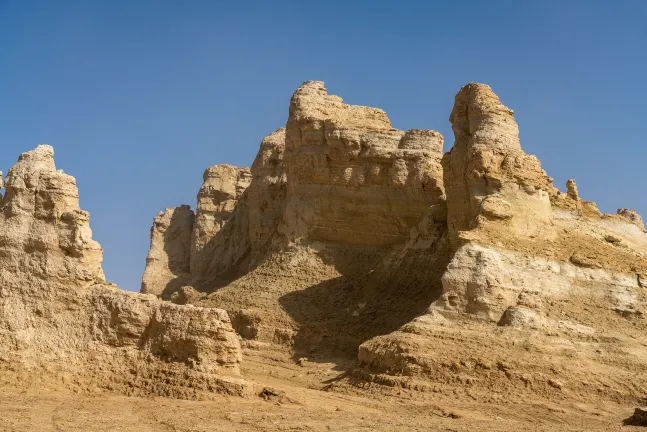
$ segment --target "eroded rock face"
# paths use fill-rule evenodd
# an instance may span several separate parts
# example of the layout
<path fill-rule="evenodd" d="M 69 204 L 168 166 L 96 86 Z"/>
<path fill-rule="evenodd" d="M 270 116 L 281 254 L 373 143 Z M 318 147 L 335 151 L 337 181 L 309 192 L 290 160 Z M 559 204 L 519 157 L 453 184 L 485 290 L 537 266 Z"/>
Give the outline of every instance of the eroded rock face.
<path fill-rule="evenodd" d="M 479 225 L 486 225 L 491 221 L 496 224 L 505 224 L 511 235 L 531 236 L 551 221 L 552 215 L 549 196 L 556 193 L 551 180 L 542 169 L 538 159 L 523 152 L 518 137 L 519 131 L 511 110 L 503 105 L 489 87 L 483 84 L 469 83 L 457 93 L 450 119 L 455 136 L 454 147 L 443 158 L 444 180 L 447 197 L 449 234 L 454 248 L 460 247 L 461 232 L 472 230 Z"/>
<path fill-rule="evenodd" d="M 564 389 L 594 398 L 634 401 L 639 395 L 631 370 L 645 368 L 644 356 L 635 350 L 634 328 L 647 328 L 644 317 L 647 300 L 641 281 L 647 266 L 647 239 L 639 216 L 631 211 L 619 210 L 617 215 L 602 215 L 593 202 L 583 200 L 573 179 L 566 183 L 567 194 L 555 188 L 535 157 L 524 153 L 519 143 L 517 126 L 511 111 L 503 105 L 488 86 L 472 83 L 462 88 L 457 95 L 450 119 L 455 135 L 455 146 L 443 158 L 444 181 L 447 203 L 447 227 L 454 254 L 442 277 L 443 292 L 427 312 L 392 333 L 369 340 L 360 346 L 358 359 L 373 381 L 414 388 L 455 389 L 457 383 L 471 398 L 488 397 L 505 387 L 501 400 L 512 399 L 527 392 L 553 399 L 566 397 Z M 604 376 L 590 374 L 599 367 L 609 372 L 609 365 L 613 365 L 613 371 Z M 590 390 L 594 382 L 604 382 L 604 389 Z M 610 353 L 622 351 L 618 357 Z"/>
<path fill-rule="evenodd" d="M 206 169 L 203 176 L 204 182 L 200 189 L 197 199 L 197 205 L 196 220 L 191 241 L 191 269 L 194 273 L 201 271 L 201 251 L 210 240 L 220 232 L 225 224 L 231 217 L 239 200 L 251 182 L 251 171 L 247 168 L 240 168 L 229 165 L 216 165 Z"/>
<path fill-rule="evenodd" d="M 35 150 L 22 154 L 7 176 L 5 196 L 0 203 L 0 368 L 10 367 L 15 374 L 24 374 L 24 382 L 52 379 L 82 388 L 106 388 L 129 394 L 153 394 L 192 398 L 207 397 L 211 391 L 239 394 L 245 391 L 245 383 L 237 377 L 241 355 L 240 346 L 226 313 L 222 310 L 179 306 L 159 301 L 155 296 L 127 293 L 106 282 L 101 268 L 102 249 L 92 238 L 88 213 L 80 210 L 75 179 L 55 169 L 52 147 L 39 145 Z M 173 211 L 160 216 L 159 223 L 174 230 Z M 166 380 L 154 379 L 165 374 Z M 168 254 L 175 263 L 173 254 Z"/>
<path fill-rule="evenodd" d="M 102 251 L 98 243 L 92 240 L 88 213 L 81 210 L 78 204 L 78 193 L 74 178 L 55 169 L 52 146 L 41 145 L 34 150 L 22 154 L 17 162 L 9 171 L 4 186 L 6 190 L 0 209 L 0 248 L 4 250 L 3 273 L 8 279 L 11 273 L 27 271 L 43 279 L 54 280 L 79 286 L 86 286 L 105 280 L 101 267 Z"/>
<path fill-rule="evenodd" d="M 623 217 L 644 231 L 645 229 L 642 218 L 635 210 L 631 209 L 618 209 L 617 214 Z"/>
<path fill-rule="evenodd" d="M 191 283 L 190 263 L 191 253 L 191 242 L 194 229 L 195 215 L 187 204 L 176 208 L 168 208 L 158 214 L 154 220 L 151 232 L 150 248 L 146 260 L 146 266 L 142 281 L 141 292 L 160 296 L 166 298 L 183 286 Z"/>
<path fill-rule="evenodd" d="M 192 286 L 204 294 L 192 298 L 191 303 L 227 308 L 237 331 L 243 338 L 292 346 L 296 349 L 337 349 L 346 352 L 355 351 L 361 341 L 376 334 L 392 330 L 424 310 L 441 289 L 440 276 L 450 258 L 446 238 L 446 208 L 443 195 L 441 162 L 443 137 L 436 131 L 415 129 L 404 132 L 393 128 L 386 114 L 381 109 L 344 104 L 341 98 L 328 94 L 322 82 L 306 82 L 296 90 L 291 101 L 287 125 L 264 138 L 251 169 L 252 181 L 235 204 L 235 208 L 221 229 L 210 237 L 198 256 L 192 258 Z M 381 314 L 382 309 L 389 309 L 393 314 Z M 423 266 L 422 272 L 412 270 Z"/>
<path fill-rule="evenodd" d="M 198 207 L 191 250 L 191 284 L 199 290 L 209 291 L 222 286 L 257 265 L 269 250 L 284 249 L 288 245 L 322 242 L 343 245 L 375 247 L 385 245 L 402 245 L 409 241 L 410 233 L 433 208 L 431 222 L 445 219 L 441 164 L 443 137 L 436 131 L 415 129 L 405 132 L 394 129 L 385 113 L 381 109 L 344 104 L 341 98 L 327 94 L 322 82 L 309 81 L 298 88 L 292 99 L 286 128 L 278 130 L 264 139 L 251 169 L 251 183 L 246 170 L 225 165 L 209 168 L 205 174 L 205 182 L 198 197 Z"/>
<path fill-rule="evenodd" d="M 286 131 L 286 154 L 285 159 L 288 181 L 287 204 L 281 230 L 290 239 L 304 238 L 340 243 L 366 245 L 382 245 L 404 243 L 408 238 L 410 229 L 416 225 L 428 210 L 429 206 L 439 204 L 443 195 L 441 161 L 443 138 L 437 131 L 412 130 L 405 133 L 393 128 L 386 114 L 380 109 L 344 104 L 340 97 L 328 95 L 323 82 L 311 81 L 303 84 L 295 93 L 291 101 Z"/>
<path fill-rule="evenodd" d="M 249 236 L 254 256 L 272 238 L 284 213 L 287 188 L 287 176 L 284 163 L 285 143 L 285 128 L 280 128 L 262 140 L 259 151 L 251 167 L 251 172 L 253 179 L 249 189 L 246 202 L 249 209 Z"/>
<path fill-rule="evenodd" d="M 195 219 L 189 223 L 189 209 L 182 207 L 182 216 L 174 226 L 176 231 L 184 233 L 171 236 L 161 233 L 175 230 L 168 228 L 171 216 L 160 215 L 153 221 L 151 247 L 147 261 L 142 292 L 152 293 L 167 298 L 184 285 L 189 285 L 208 290 L 220 285 L 248 267 L 276 233 L 276 227 L 280 221 L 285 207 L 286 177 L 283 161 L 285 142 L 285 129 L 279 129 L 262 140 L 257 156 L 251 168 L 240 168 L 225 164 L 209 167 L 204 173 L 204 182 L 198 194 Z M 176 250 L 178 258 L 176 265 L 163 254 L 158 251 Z M 190 224 L 192 232 L 187 240 L 186 229 Z M 165 210 L 164 214 L 177 212 L 179 208 Z M 159 255 L 162 259 L 150 259 Z"/>
<path fill-rule="evenodd" d="M 575 180 L 568 180 L 566 194 L 557 191 L 535 157 L 524 153 L 518 141 L 518 128 L 510 110 L 501 104 L 489 87 L 481 84 L 468 84 L 458 92 L 450 120 L 455 133 L 455 145 L 444 158 L 445 180 L 447 195 L 449 235 L 456 252 L 443 277 L 444 294 L 438 303 L 447 309 L 453 303 L 460 304 L 459 310 L 482 314 L 496 322 L 508 306 L 516 306 L 511 289 L 518 289 L 526 284 L 521 281 L 533 273 L 536 286 L 543 280 L 552 280 L 549 266 L 536 274 L 523 259 L 504 272 L 499 266 L 508 252 L 518 252 L 532 259 L 545 259 L 560 267 L 573 265 L 586 269 L 602 269 L 619 274 L 642 273 L 647 263 L 642 254 L 647 241 L 643 235 L 629 240 L 633 247 L 617 247 L 623 241 L 613 234 L 621 231 L 627 236 L 626 223 L 641 223 L 633 214 L 602 215 L 593 203 L 581 200 Z M 631 276 L 629 286 L 636 286 Z M 505 281 L 510 276 L 515 282 Z M 618 241 L 609 242 L 608 237 Z M 574 273 L 566 279 L 572 280 Z"/>
<path fill-rule="evenodd" d="M 635 345 L 644 343 L 647 272 L 647 239 L 641 219 L 634 211 L 621 210 L 615 215 L 602 214 L 571 179 L 564 194 L 557 189 L 536 158 L 523 152 L 514 115 L 485 84 L 470 83 L 458 92 L 450 118 L 456 141 L 450 153 L 442 154 L 442 136 L 433 130 L 395 130 L 382 109 L 344 104 L 340 97 L 329 95 L 322 82 L 305 82 L 292 96 L 287 126 L 264 139 L 251 171 L 252 179 L 219 229 L 208 233 L 197 260 L 200 270 L 191 269 L 192 288 L 178 291 L 172 301 L 227 308 L 236 329 L 243 338 L 287 347 L 295 353 L 311 356 L 358 352 L 359 365 L 353 376 L 376 383 L 455 394 L 461 391 L 476 399 L 514 401 L 531 391 L 553 401 L 573 393 L 594 399 L 621 401 L 637 398 L 646 381 L 633 372 L 646 369 L 644 352 Z M 592 378 L 591 370 L 606 371 Z"/>

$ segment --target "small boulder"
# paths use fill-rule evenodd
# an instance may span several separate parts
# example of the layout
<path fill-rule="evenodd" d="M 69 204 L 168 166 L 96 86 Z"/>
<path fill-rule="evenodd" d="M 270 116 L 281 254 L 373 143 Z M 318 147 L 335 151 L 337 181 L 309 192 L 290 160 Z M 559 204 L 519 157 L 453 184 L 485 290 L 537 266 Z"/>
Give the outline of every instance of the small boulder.
<path fill-rule="evenodd" d="M 625 425 L 642 426 L 647 426 L 647 407 L 639 407 L 635 409 L 634 414 L 625 421 Z"/>
<path fill-rule="evenodd" d="M 511 306 L 503 314 L 498 323 L 499 326 L 508 326 L 520 328 L 533 328 L 535 329 L 547 326 L 544 319 L 534 310 L 523 307 Z"/>

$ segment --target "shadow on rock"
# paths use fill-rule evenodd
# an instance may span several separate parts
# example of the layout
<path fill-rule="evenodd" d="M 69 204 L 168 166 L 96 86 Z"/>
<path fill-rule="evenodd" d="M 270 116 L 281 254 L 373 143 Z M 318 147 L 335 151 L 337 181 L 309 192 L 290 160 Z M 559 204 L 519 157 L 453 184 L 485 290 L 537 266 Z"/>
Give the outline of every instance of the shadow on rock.
<path fill-rule="evenodd" d="M 290 292 L 279 299 L 280 304 L 297 323 L 299 328 L 293 338 L 295 358 L 306 356 L 315 361 L 330 361 L 337 362 L 356 357 L 359 345 L 372 337 L 390 333 L 427 310 L 431 303 L 441 295 L 442 288 L 440 279 L 450 257 L 444 235 L 430 249 L 408 249 L 403 246 L 389 249 L 389 253 L 366 252 L 366 248 L 337 248 L 327 257 L 342 275 L 299 291 Z"/>

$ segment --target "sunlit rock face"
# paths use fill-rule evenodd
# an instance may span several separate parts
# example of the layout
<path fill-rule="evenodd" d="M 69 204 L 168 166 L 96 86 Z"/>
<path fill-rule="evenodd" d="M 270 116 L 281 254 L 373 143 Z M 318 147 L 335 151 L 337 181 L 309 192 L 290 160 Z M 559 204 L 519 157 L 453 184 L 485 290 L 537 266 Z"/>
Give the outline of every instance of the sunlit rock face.
<path fill-rule="evenodd" d="M 536 158 L 523 152 L 513 114 L 486 85 L 471 83 L 459 90 L 450 118 L 455 136 L 454 146 L 442 159 L 447 205 L 447 230 L 453 255 L 442 275 L 442 291 L 426 312 L 392 333 L 371 339 L 360 346 L 358 376 L 390 385 L 453 390 L 457 386 L 478 401 L 495 395 L 500 400 L 514 400 L 528 393 L 551 400 L 570 397 L 563 390 L 595 399 L 633 401 L 642 396 L 637 389 L 645 385 L 644 376 L 637 385 L 634 371 L 647 367 L 642 351 L 636 349 L 635 328 L 647 329 L 644 318 L 647 299 L 643 288 L 647 266 L 647 238 L 639 215 L 623 208 L 616 214 L 602 214 L 593 202 L 583 200 L 574 179 L 567 182 L 565 194 L 556 189 Z"/>
<path fill-rule="evenodd" d="M 10 170 L 4 183 L 6 191 L 0 203 L 0 369 L 8 368 L 15 374 L 24 374 L 24 381 L 49 380 L 83 388 L 105 388 L 128 394 L 156 394 L 187 398 L 207 397 L 214 392 L 243 393 L 247 386 L 237 377 L 241 358 L 240 344 L 233 331 L 227 313 L 222 310 L 179 306 L 163 302 L 152 296 L 125 292 L 106 282 L 102 268 L 102 248 L 92 238 L 88 213 L 80 209 L 75 179 L 55 168 L 52 147 L 41 145 L 34 150 L 24 153 Z M 167 381 L 150 380 L 165 373 Z"/>
<path fill-rule="evenodd" d="M 311 81 L 303 84 L 292 97 L 286 131 L 285 163 L 288 176 L 288 195 L 282 230 L 290 238 L 307 238 L 340 243 L 384 245 L 403 243 L 408 237 L 410 229 L 415 226 L 426 213 L 429 207 L 440 203 L 443 195 L 441 161 L 443 138 L 438 132 L 422 130 L 401 131 L 393 128 L 386 114 L 381 109 L 344 104 L 341 98 L 327 94 L 323 82 Z"/>

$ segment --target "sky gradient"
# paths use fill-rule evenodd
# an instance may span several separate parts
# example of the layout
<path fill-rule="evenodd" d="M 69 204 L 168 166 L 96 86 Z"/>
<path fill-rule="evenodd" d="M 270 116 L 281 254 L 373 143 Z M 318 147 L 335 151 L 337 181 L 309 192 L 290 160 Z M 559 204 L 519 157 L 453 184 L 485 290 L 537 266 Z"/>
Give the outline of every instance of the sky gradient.
<path fill-rule="evenodd" d="M 77 178 L 82 208 L 90 212 L 94 237 L 103 247 L 106 278 L 127 290 L 139 290 L 153 217 L 163 208 L 194 203 L 206 167 L 220 162 L 249 167 L 264 136 L 286 124 L 290 95 L 304 80 L 325 80 L 329 93 L 341 96 L 348 103 L 384 108 L 396 129 L 422 128 L 439 130 L 445 137 L 446 152 L 454 141 L 448 119 L 457 90 L 470 81 L 488 83 L 508 107 L 514 109 L 524 150 L 537 156 L 562 191 L 567 179 L 575 178 L 582 198 L 595 201 L 603 212 L 615 212 L 618 207 L 633 208 L 647 217 L 646 186 L 647 143 L 642 129 L 647 113 L 647 1 L 441 1 L 246 2 L 146 0 L 0 0 L 0 168 L 5 174 L 20 154 L 43 142 L 54 146 L 57 166 Z"/>

